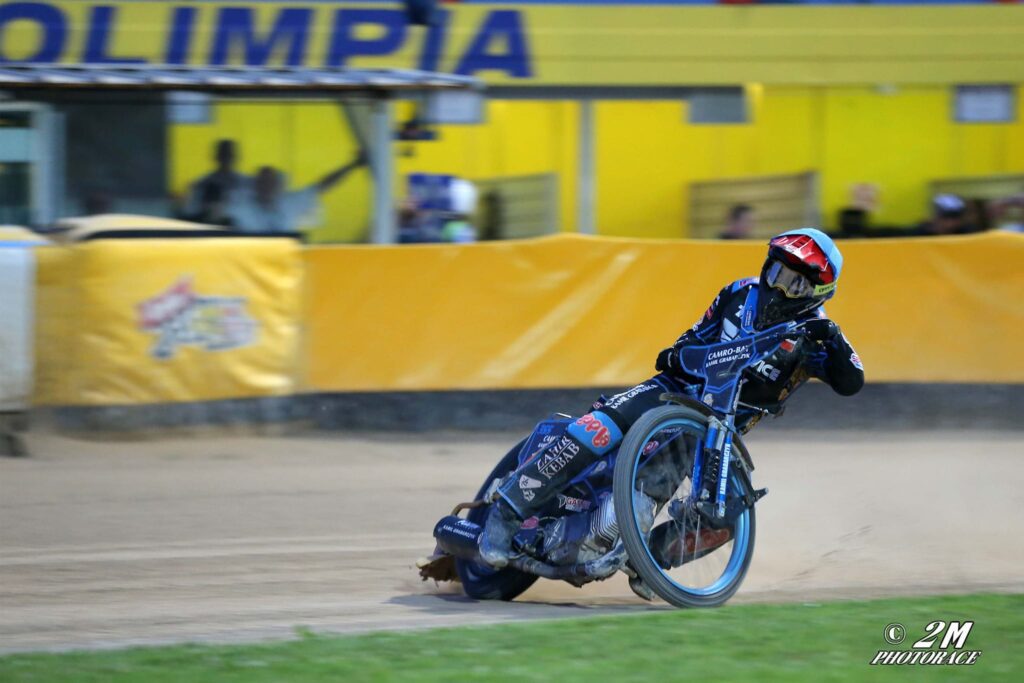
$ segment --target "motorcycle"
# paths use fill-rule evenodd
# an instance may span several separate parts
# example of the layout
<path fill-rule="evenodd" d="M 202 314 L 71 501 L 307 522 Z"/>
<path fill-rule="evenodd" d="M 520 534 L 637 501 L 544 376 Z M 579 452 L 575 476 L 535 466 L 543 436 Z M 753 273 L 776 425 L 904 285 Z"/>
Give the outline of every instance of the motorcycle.
<path fill-rule="evenodd" d="M 619 446 L 591 464 L 537 514 L 523 521 L 513 540 L 513 556 L 506 568 L 493 568 L 478 556 L 478 540 L 501 480 L 561 437 L 575 418 L 559 413 L 539 423 L 530 435 L 508 451 L 485 480 L 473 502 L 458 504 L 450 515 L 438 520 L 433 532 L 437 547 L 433 555 L 418 562 L 422 579 L 457 580 L 471 598 L 513 600 L 540 578 L 562 580 L 577 586 L 608 578 L 620 571 L 627 575 L 636 593 L 651 600 L 655 595 L 676 607 L 714 607 L 727 602 L 741 586 L 753 556 L 756 527 L 755 505 L 768 491 L 752 487 L 753 462 L 736 426 L 738 411 L 759 418 L 770 411 L 740 401 L 741 391 L 755 365 L 802 334 L 802 324 L 789 322 L 722 342 L 682 348 L 679 361 L 687 373 L 701 380 L 686 394 L 661 394 L 665 405 L 648 411 L 630 427 Z"/>

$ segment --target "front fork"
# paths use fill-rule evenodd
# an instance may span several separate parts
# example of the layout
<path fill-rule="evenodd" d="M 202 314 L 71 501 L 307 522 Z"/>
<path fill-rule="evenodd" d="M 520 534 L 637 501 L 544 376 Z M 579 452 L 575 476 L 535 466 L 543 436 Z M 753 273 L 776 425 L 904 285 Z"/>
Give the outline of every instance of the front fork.
<path fill-rule="evenodd" d="M 729 470 L 732 453 L 733 432 L 727 424 L 712 416 L 709 420 L 709 426 L 704 440 L 698 444 L 695 450 L 691 479 L 692 489 L 695 493 L 697 509 L 710 513 L 713 518 L 720 520 L 725 517 Z M 714 490 L 709 490 L 704 484 L 705 467 L 714 467 L 717 469 Z"/>

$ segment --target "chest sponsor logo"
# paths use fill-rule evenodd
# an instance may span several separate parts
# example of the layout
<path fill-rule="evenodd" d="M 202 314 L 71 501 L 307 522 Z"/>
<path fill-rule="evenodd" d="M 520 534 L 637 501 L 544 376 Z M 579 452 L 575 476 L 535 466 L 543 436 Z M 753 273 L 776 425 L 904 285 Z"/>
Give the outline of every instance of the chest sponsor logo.
<path fill-rule="evenodd" d="M 780 369 L 762 360 L 754 365 L 754 369 L 757 374 L 770 380 L 774 381 L 778 379 L 781 373 Z"/>

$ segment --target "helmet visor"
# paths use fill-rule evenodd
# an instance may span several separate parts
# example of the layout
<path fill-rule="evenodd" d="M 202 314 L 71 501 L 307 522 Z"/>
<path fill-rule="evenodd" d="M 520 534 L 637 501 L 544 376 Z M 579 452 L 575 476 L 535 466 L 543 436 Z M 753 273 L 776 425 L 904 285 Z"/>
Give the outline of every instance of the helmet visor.
<path fill-rule="evenodd" d="M 811 297 L 814 293 L 814 286 L 808 278 L 785 265 L 780 261 L 774 261 L 769 267 L 766 273 L 766 284 L 770 287 L 780 290 L 787 298 L 802 298 Z"/>

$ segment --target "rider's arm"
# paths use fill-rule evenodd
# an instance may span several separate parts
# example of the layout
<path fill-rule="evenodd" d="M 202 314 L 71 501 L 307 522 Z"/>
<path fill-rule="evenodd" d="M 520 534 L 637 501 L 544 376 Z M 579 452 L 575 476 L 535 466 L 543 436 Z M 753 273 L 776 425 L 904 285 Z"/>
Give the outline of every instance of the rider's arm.
<path fill-rule="evenodd" d="M 814 343 L 815 349 L 811 356 L 809 364 L 813 375 L 829 384 L 839 395 L 850 396 L 860 391 L 864 383 L 864 375 L 863 366 L 858 356 L 841 331 L 836 326 L 834 336 L 826 340 Z"/>
<path fill-rule="evenodd" d="M 720 303 L 730 290 L 731 285 L 722 289 L 702 317 L 688 330 L 683 333 L 672 346 L 665 349 L 660 352 L 656 361 L 656 370 L 677 376 L 682 371 L 678 366 L 678 350 L 686 346 L 698 344 L 704 344 L 713 341 L 720 330 L 722 314 Z"/>

